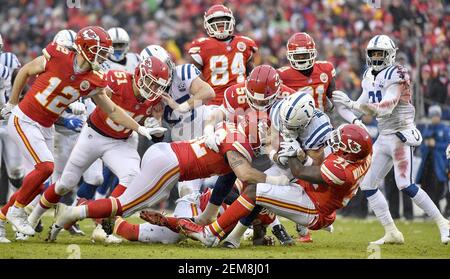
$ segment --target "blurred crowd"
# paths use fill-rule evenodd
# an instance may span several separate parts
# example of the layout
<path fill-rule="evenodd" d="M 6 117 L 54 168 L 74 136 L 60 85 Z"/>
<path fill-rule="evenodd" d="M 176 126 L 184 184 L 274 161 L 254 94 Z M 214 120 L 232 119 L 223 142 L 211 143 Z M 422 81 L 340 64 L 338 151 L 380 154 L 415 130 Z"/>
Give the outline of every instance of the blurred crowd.
<path fill-rule="evenodd" d="M 406 65 L 411 71 L 418 98 L 421 97 L 419 113 L 424 116 L 428 106 L 437 103 L 443 106 L 443 119 L 450 119 L 449 105 L 450 37 L 450 5 L 448 0 L 394 0 L 390 1 L 344 0 L 241 0 L 219 1 L 193 0 L 100 0 L 96 1 L 78 0 L 59 1 L 53 0 L 3 0 L 0 9 L 0 31 L 6 42 L 5 48 L 17 54 L 23 63 L 38 55 L 58 30 L 65 28 L 76 30 L 87 25 L 97 24 L 107 28 L 121 26 L 130 33 L 132 41 L 131 50 L 137 52 L 149 44 L 163 44 L 179 63 L 184 60 L 187 46 L 195 37 L 204 36 L 203 13 L 211 4 L 224 3 L 235 13 L 237 32 L 252 37 L 258 44 L 260 48 L 255 64 L 267 63 L 276 66 L 286 65 L 285 44 L 292 32 L 305 31 L 311 34 L 318 46 L 319 58 L 331 61 L 337 69 L 337 87 L 347 92 L 355 98 L 360 92 L 360 78 L 365 66 L 365 58 L 364 47 L 373 35 L 383 33 L 392 36 L 399 49 L 397 56 L 399 62 Z M 367 6 L 366 1 L 375 3 Z"/>

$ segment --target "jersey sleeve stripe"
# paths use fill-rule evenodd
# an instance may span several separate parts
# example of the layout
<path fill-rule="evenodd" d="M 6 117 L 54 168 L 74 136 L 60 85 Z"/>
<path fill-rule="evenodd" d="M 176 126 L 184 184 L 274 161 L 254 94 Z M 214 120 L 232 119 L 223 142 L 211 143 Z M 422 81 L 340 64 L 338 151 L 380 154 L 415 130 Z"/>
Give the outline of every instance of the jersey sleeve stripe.
<path fill-rule="evenodd" d="M 250 162 L 252 162 L 252 158 L 250 154 L 240 143 L 236 141 L 232 144 L 239 152 L 241 154 Z"/>
<path fill-rule="evenodd" d="M 186 64 L 182 65 L 181 74 L 182 72 L 182 81 L 186 80 L 185 79 L 185 66 L 187 65 L 184 65 Z"/>
<path fill-rule="evenodd" d="M 310 146 L 310 147 L 314 147 L 314 146 L 317 142 L 325 137 L 325 135 L 326 135 L 332 131 L 333 130 L 329 127 L 319 135 Z"/>
<path fill-rule="evenodd" d="M 324 175 L 334 183 L 338 185 L 343 185 L 345 182 L 340 179 L 336 176 L 327 168 L 325 164 L 322 164 L 321 169 L 322 174 Z"/>
<path fill-rule="evenodd" d="M 394 65 L 390 71 L 389 75 L 388 76 L 388 80 L 391 79 L 392 75 L 396 68 Z"/>
<path fill-rule="evenodd" d="M 305 145 L 307 145 L 312 141 L 314 140 L 316 136 L 324 130 L 329 126 L 329 123 L 323 123 L 323 124 L 314 130 L 314 131 L 309 138 L 305 141 Z"/>
<path fill-rule="evenodd" d="M 191 78 L 191 66 L 193 65 L 189 64 L 187 67 L 187 75 L 189 81 Z"/>

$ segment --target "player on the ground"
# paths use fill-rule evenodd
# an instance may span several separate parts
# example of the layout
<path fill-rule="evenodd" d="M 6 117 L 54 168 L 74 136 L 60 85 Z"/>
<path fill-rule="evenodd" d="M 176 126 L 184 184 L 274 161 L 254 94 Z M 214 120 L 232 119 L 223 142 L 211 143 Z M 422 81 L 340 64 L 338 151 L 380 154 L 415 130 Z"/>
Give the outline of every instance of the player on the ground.
<path fill-rule="evenodd" d="M 332 93 L 335 89 L 335 76 L 336 72 L 334 67 L 329 61 L 316 61 L 317 55 L 317 51 L 315 43 L 312 37 L 306 33 L 302 32 L 293 34 L 289 39 L 287 43 L 287 50 L 286 55 L 290 65 L 278 69 L 281 79 L 285 85 L 295 90 L 302 90 L 306 91 L 313 96 L 316 108 L 327 113 L 333 109 L 332 97 Z M 340 104 L 336 106 L 338 114 L 345 120 L 349 122 L 353 120 L 352 115 Z M 356 120 L 358 125 L 362 123 L 358 120 Z"/>
<path fill-rule="evenodd" d="M 47 180 L 53 171 L 53 125 L 67 106 L 82 96 L 92 97 L 97 105 L 108 114 L 112 120 L 151 138 L 147 129 L 139 124 L 109 99 L 107 95 L 107 82 L 104 75 L 98 71 L 108 55 L 112 52 L 112 42 L 105 30 L 97 26 L 90 26 L 82 29 L 77 33 L 76 42 L 77 54 L 55 43 L 51 43 L 43 50 L 43 54 L 25 65 L 19 70 L 13 86 L 10 100 L 2 109 L 1 113 L 4 118 L 9 117 L 8 131 L 29 163 L 34 165 L 34 169 L 24 178 L 22 186 L 15 197 L 3 208 L 0 218 L 4 220 L 5 216 L 18 231 L 27 235 L 34 235 L 34 230 L 27 220 L 27 215 L 23 209 L 39 193 L 42 183 Z M 19 96 L 28 78 L 36 75 L 38 76 L 23 100 L 19 102 Z"/>
<path fill-rule="evenodd" d="M 105 61 L 103 65 L 106 71 L 111 70 L 123 70 L 129 73 L 133 73 L 140 60 L 139 54 L 129 52 L 130 44 L 130 39 L 129 35 L 126 30 L 120 27 L 109 28 L 107 31 L 112 41 L 114 52 L 108 56 L 108 60 Z"/>
<path fill-rule="evenodd" d="M 249 183 L 266 182 L 276 185 L 288 185 L 289 179 L 285 176 L 269 176 L 251 167 L 250 163 L 254 155 L 248 136 L 238 130 L 241 129 L 234 124 L 222 122 L 220 129 L 216 129 L 222 140 L 219 153 L 207 148 L 202 137 L 189 141 L 166 143 L 158 143 L 151 146 L 144 155 L 141 166 L 141 171 L 123 193 L 117 198 L 104 199 L 93 201 L 87 205 L 69 208 L 59 203 L 59 208 L 56 218 L 56 224 L 62 225 L 86 218 L 100 218 L 112 216 L 129 216 L 137 211 L 167 199 L 172 188 L 178 181 L 191 180 L 199 178 L 204 178 L 214 175 L 222 175 L 233 172 L 241 181 Z"/>
<path fill-rule="evenodd" d="M 385 236 L 373 243 L 377 244 L 394 243 L 403 244 L 404 240 L 402 233 L 398 230 L 391 216 L 386 199 L 378 188 L 378 187 L 393 166 L 397 188 L 412 198 L 413 202 L 435 221 L 439 229 L 442 243 L 446 244 L 450 242 L 450 223 L 442 215 L 427 193 L 415 184 L 412 173 L 413 148 L 421 144 L 422 136 L 415 126 L 414 120 L 415 116 L 415 109 L 412 103 L 412 91 L 410 87 L 410 78 L 407 71 L 403 66 L 395 64 L 396 47 L 393 41 L 386 35 L 377 35 L 370 40 L 366 48 L 366 58 L 368 68 L 363 75 L 362 88 L 363 92 L 357 101 L 352 101 L 343 91 L 334 91 L 333 96 L 334 101 L 342 104 L 351 109 L 367 114 L 376 116 L 380 133 L 374 146 L 373 164 L 361 185 L 364 194 L 368 200 L 369 205 L 385 229 Z"/>
<path fill-rule="evenodd" d="M 255 42 L 251 39 L 244 36 L 234 35 L 235 20 L 232 11 L 223 5 L 213 5 L 204 13 L 204 26 L 209 38 L 204 37 L 193 41 L 189 47 L 189 52 L 190 56 L 202 73 L 204 80 L 208 82 L 213 88 L 216 94 L 215 98 L 208 105 L 221 105 L 223 101 L 223 96 L 225 89 L 234 84 L 244 82 L 247 74 L 253 67 L 251 62 L 253 55 L 258 49 Z"/>
<path fill-rule="evenodd" d="M 357 125 L 346 124 L 334 131 L 330 143 L 332 151 L 320 165 L 305 166 L 306 155 L 302 148 L 300 143 L 295 140 L 284 142 L 283 148 L 278 154 L 283 157 L 288 157 L 289 168 L 293 175 L 298 180 L 290 185 L 281 187 L 267 183 L 262 183 L 247 186 L 242 195 L 213 223 L 207 226 L 200 226 L 187 219 L 180 219 L 178 225 L 183 232 L 192 238 L 199 240 L 207 246 L 214 246 L 218 244 L 226 231 L 228 226 L 239 218 L 250 214 L 256 205 L 264 206 L 278 215 L 283 216 L 297 223 L 314 230 L 329 228 L 335 219 L 337 210 L 345 206 L 357 191 L 360 181 L 364 176 L 371 163 L 372 144 L 371 139 L 367 132 Z"/>
<path fill-rule="evenodd" d="M 209 109 L 205 104 L 216 96 L 212 87 L 200 77 L 200 72 L 195 65 L 189 64 L 175 65 L 172 61 L 167 51 L 159 45 L 149 45 L 140 53 L 141 59 L 151 56 L 155 56 L 169 65 L 172 75 L 172 81 L 168 90 L 168 94 L 164 94 L 163 98 L 166 104 L 164 111 L 164 120 L 170 128 L 171 141 L 190 140 L 202 136 L 205 119 L 209 113 Z M 180 197 L 192 192 L 198 192 L 202 185 L 203 179 L 195 179 L 197 180 L 179 182 L 178 189 Z"/>
<path fill-rule="evenodd" d="M 100 108 L 96 109 L 90 116 L 77 141 L 60 178 L 45 191 L 40 201 L 28 218 L 31 225 L 35 225 L 45 211 L 56 205 L 61 196 L 69 192 L 75 188 L 85 170 L 100 157 L 103 162 L 119 179 L 119 184 L 115 189 L 112 196 L 117 197 L 123 192 L 139 172 L 140 158 L 134 143 L 135 139 L 131 136 L 133 131 L 115 122 Z M 159 102 L 162 94 L 171 81 L 168 67 L 165 63 L 154 57 L 150 57 L 139 64 L 136 68 L 134 75 L 130 74 L 125 71 L 115 70 L 108 71 L 107 77 L 107 85 L 112 91 L 111 100 L 128 114 L 132 116 L 136 121 L 143 124 L 152 114 L 153 106 Z M 49 240 L 54 240 L 61 227 L 53 226 L 50 233 Z M 151 130 L 150 134 L 163 133 L 166 128 L 146 127 Z"/>

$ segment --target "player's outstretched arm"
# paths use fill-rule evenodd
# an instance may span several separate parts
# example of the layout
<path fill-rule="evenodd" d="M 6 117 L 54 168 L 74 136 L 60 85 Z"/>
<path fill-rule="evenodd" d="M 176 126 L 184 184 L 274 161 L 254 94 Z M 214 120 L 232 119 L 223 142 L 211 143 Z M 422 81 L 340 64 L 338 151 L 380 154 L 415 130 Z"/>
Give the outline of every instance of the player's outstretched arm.
<path fill-rule="evenodd" d="M 250 184 L 265 183 L 276 185 L 289 185 L 290 179 L 284 175 L 278 176 L 270 176 L 253 168 L 249 162 L 244 156 L 239 153 L 235 151 L 228 151 L 226 154 L 228 163 L 238 179 L 244 183 Z"/>
<path fill-rule="evenodd" d="M 291 171 L 294 177 L 313 183 L 320 184 L 325 182 L 322 177 L 321 173 L 320 166 L 315 165 L 311 166 L 304 166 L 298 159 L 293 157 L 288 159 L 288 164 Z"/>
<path fill-rule="evenodd" d="M 19 102 L 19 97 L 21 92 L 26 84 L 27 81 L 30 76 L 34 76 L 41 73 L 45 71 L 46 62 L 46 58 L 43 56 L 39 56 L 23 66 L 18 72 L 15 78 L 10 97 L 9 103 L 12 105 L 17 105 Z"/>
<path fill-rule="evenodd" d="M 108 96 L 107 93 L 108 89 L 103 89 L 101 93 L 97 94 L 92 97 L 93 101 L 108 115 L 111 120 L 125 127 L 126 128 L 131 129 L 146 137 L 151 140 L 152 138 L 147 129 L 143 126 L 141 126 L 130 116 L 121 108 L 114 103 Z"/>
<path fill-rule="evenodd" d="M 187 101 L 190 107 L 190 108 L 194 108 L 203 104 L 205 104 L 210 100 L 214 98 L 215 98 L 215 93 L 213 88 L 206 82 L 199 77 L 196 77 L 192 82 L 190 88 L 190 92 L 193 97 L 188 100 Z"/>

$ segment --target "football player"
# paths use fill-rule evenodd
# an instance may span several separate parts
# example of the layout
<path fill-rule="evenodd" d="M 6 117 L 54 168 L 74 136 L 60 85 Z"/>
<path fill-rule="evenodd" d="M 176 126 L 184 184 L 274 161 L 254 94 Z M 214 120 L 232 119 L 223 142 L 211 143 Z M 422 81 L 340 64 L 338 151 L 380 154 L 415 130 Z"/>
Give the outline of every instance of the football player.
<path fill-rule="evenodd" d="M 295 90 L 302 90 L 307 92 L 313 96 L 316 108 L 327 113 L 333 109 L 332 97 L 332 93 L 335 89 L 335 78 L 336 72 L 333 65 L 327 61 L 316 61 L 317 55 L 316 45 L 312 37 L 306 33 L 302 32 L 293 34 L 289 39 L 287 43 L 287 49 L 286 56 L 291 65 L 283 67 L 278 70 L 282 81 L 287 86 Z M 341 105 L 336 105 L 337 112 L 343 119 L 349 122 L 353 119 L 351 114 Z M 362 124 L 360 120 L 356 119 L 357 124 Z"/>
<path fill-rule="evenodd" d="M 83 173 L 92 163 L 101 158 L 103 162 L 119 179 L 119 183 L 112 194 L 113 198 L 119 196 L 139 172 L 140 158 L 135 147 L 136 138 L 132 136 L 132 130 L 115 122 L 99 107 L 87 119 L 87 124 L 81 132 L 60 178 L 45 191 L 39 203 L 28 218 L 31 225 L 36 224 L 44 212 L 55 205 L 59 200 L 60 196 L 73 190 L 77 185 Z M 149 57 L 136 67 L 134 75 L 118 70 L 112 70 L 107 73 L 107 85 L 112 91 L 111 100 L 139 123 L 144 123 L 152 114 L 153 106 L 160 101 L 160 97 L 170 82 L 169 68 L 165 63 L 154 57 Z M 51 230 L 49 236 L 51 242 L 62 228 L 54 225 Z M 163 133 L 166 128 L 158 127 L 148 127 L 152 134 Z"/>
<path fill-rule="evenodd" d="M 105 75 L 99 72 L 101 65 L 112 51 L 112 43 L 110 37 L 103 28 L 96 26 L 90 26 L 82 29 L 77 33 L 76 40 L 77 53 L 52 42 L 43 50 L 43 54 L 22 67 L 17 74 L 12 90 L 10 99 L 1 110 L 2 118 L 8 118 L 8 132 L 16 143 L 27 161 L 35 167 L 24 179 L 23 183 L 15 198 L 10 200 L 7 205 L 2 208 L 1 221 L 7 218 L 18 231 L 27 235 L 32 235 L 36 232 L 27 220 L 27 215 L 23 208 L 41 191 L 41 184 L 47 180 L 52 173 L 54 168 L 52 151 L 53 147 L 53 125 L 64 110 L 71 103 L 83 96 L 92 97 L 97 105 L 108 114 L 112 120 L 151 138 L 148 129 L 138 123 L 110 100 L 106 94 L 108 90 Z M 19 104 L 19 95 L 29 77 L 39 75 L 23 99 Z M 58 197 L 64 193 L 60 192 L 53 195 Z"/>
<path fill-rule="evenodd" d="M 172 80 L 167 92 L 169 93 L 162 95 L 166 104 L 163 118 L 170 128 L 171 141 L 175 141 L 190 140 L 202 136 L 204 124 L 203 123 L 209 113 L 209 109 L 205 104 L 216 96 L 212 87 L 200 77 L 200 72 L 195 65 L 189 64 L 175 65 L 172 61 L 167 51 L 159 45 L 148 45 L 140 54 L 141 59 L 151 56 L 155 56 L 169 65 L 172 75 Z M 178 184 L 178 189 L 180 197 L 193 192 L 198 192 L 202 185 L 203 179 L 197 179 L 192 181 L 183 181 Z"/>
<path fill-rule="evenodd" d="M 371 163 L 372 144 L 371 139 L 367 132 L 358 125 L 346 124 L 334 131 L 331 140 L 332 151 L 320 165 L 305 166 L 306 155 L 302 148 L 300 143 L 295 140 L 285 143 L 279 155 L 287 157 L 290 171 L 297 180 L 289 185 L 281 187 L 267 183 L 262 183 L 247 186 L 242 195 L 213 223 L 207 226 L 200 226 L 187 219 L 180 219 L 177 224 L 184 233 L 190 237 L 198 240 L 207 246 L 216 246 L 223 237 L 227 227 L 238 219 L 249 214 L 256 205 L 261 205 L 279 215 L 287 218 L 310 229 L 315 230 L 327 228 L 334 222 L 337 210 L 345 206 L 355 194 L 361 180 L 367 171 Z"/>
<path fill-rule="evenodd" d="M 244 36 L 234 35 L 235 20 L 232 11 L 228 8 L 222 5 L 213 5 L 204 13 L 204 26 L 209 37 L 207 38 L 200 38 L 192 42 L 189 48 L 189 53 L 196 66 L 201 70 L 203 77 L 213 88 L 216 94 L 215 98 L 208 103 L 210 105 L 220 105 L 223 101 L 223 96 L 225 89 L 235 84 L 244 82 L 248 71 L 252 69 L 252 58 L 257 49 L 256 43 L 251 39 Z"/>
<path fill-rule="evenodd" d="M 116 27 L 108 29 L 108 33 L 111 38 L 113 46 L 114 52 L 108 56 L 108 58 L 103 65 L 106 71 L 111 70 L 123 70 L 129 73 L 133 73 L 140 60 L 138 53 L 133 53 L 129 52 L 130 44 L 130 39 L 129 35 L 125 29 L 119 27 Z"/>
<path fill-rule="evenodd" d="M 407 69 L 401 65 L 395 64 L 395 60 L 397 48 L 392 40 L 387 35 L 377 35 L 370 40 L 366 48 L 366 62 L 368 67 L 363 75 L 362 88 L 363 92 L 357 101 L 352 101 L 343 91 L 336 91 L 332 94 L 334 100 L 350 109 L 376 116 L 380 133 L 374 146 L 373 164 L 365 178 L 361 183 L 361 188 L 368 201 L 369 205 L 385 229 L 384 237 L 371 243 L 381 245 L 387 243 L 404 244 L 403 234 L 398 230 L 389 211 L 387 202 L 378 187 L 393 166 L 397 188 L 412 198 L 413 202 L 435 221 L 439 229 L 442 243 L 446 244 L 450 242 L 450 223 L 442 215 L 427 193 L 416 185 L 413 178 L 412 164 L 414 147 L 419 146 L 422 141 L 422 136 L 415 126 L 414 120 L 415 116 L 415 109 L 412 103 L 412 91 L 410 87 L 410 79 Z"/>
<path fill-rule="evenodd" d="M 142 160 L 141 170 L 134 180 L 118 198 L 103 199 L 94 201 L 83 206 L 70 207 L 60 204 L 56 218 L 56 224 L 62 225 L 86 218 L 101 218 L 111 216 L 129 216 L 137 211 L 155 204 L 168 198 L 171 189 L 179 181 L 190 180 L 234 172 L 241 181 L 249 183 L 266 182 L 276 185 L 287 185 L 290 181 L 285 175 L 273 176 L 267 175 L 251 167 L 250 163 L 254 155 L 247 135 L 239 131 L 240 128 L 233 124 L 224 122 L 219 124 L 222 128 L 215 130 L 222 138 L 219 153 L 207 148 L 202 137 L 189 141 L 166 143 L 158 143 L 151 146 L 146 152 Z"/>

